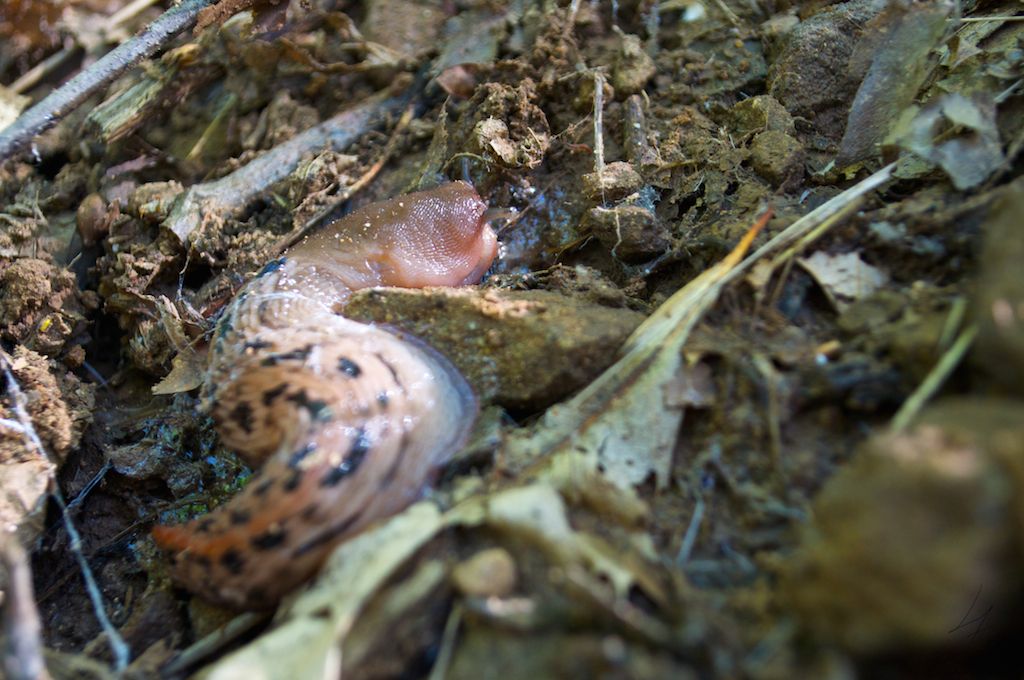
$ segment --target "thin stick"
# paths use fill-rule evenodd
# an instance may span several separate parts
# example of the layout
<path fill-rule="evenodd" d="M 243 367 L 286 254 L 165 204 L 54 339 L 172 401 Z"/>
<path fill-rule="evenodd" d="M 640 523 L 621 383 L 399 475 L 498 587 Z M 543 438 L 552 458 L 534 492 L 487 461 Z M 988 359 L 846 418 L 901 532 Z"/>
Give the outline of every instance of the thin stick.
<path fill-rule="evenodd" d="M 388 117 L 405 107 L 414 92 L 410 91 L 400 96 L 376 95 L 295 136 L 265 153 L 239 169 L 222 178 L 190 187 L 178 201 L 163 224 L 185 244 L 189 243 L 192 231 L 208 219 L 222 219 L 241 216 L 271 185 L 284 179 L 297 167 L 303 157 L 325 150 L 343 151 L 368 131 L 381 127 Z"/>
<path fill-rule="evenodd" d="M 286 236 L 276 247 L 276 252 L 281 253 L 296 243 L 312 230 L 316 228 L 326 216 L 330 214 L 337 206 L 346 201 L 369 184 L 386 164 L 395 150 L 400 133 L 406 128 L 413 118 L 415 113 L 415 105 L 410 104 L 394 127 L 390 137 L 378 159 L 355 182 L 338 193 L 330 202 L 299 229 Z"/>
<path fill-rule="evenodd" d="M 43 661 L 41 637 L 41 624 L 38 610 L 34 599 L 31 572 L 27 554 L 14 534 L 2 534 L 0 538 L 0 564 L 7 573 L 7 590 L 2 609 L 2 624 L 5 640 L 0 668 L 10 680 L 40 680 L 50 678 Z"/>
<path fill-rule="evenodd" d="M 126 668 L 130 659 L 130 649 L 111 622 L 107 615 L 101 594 L 91 570 L 82 551 L 81 537 L 72 521 L 60 489 L 55 485 L 52 495 L 60 508 L 65 528 L 69 536 L 70 548 L 78 563 L 97 619 L 107 636 L 108 642 L 114 657 L 115 669 L 120 672 Z M 6 352 L 0 349 L 0 365 L 4 374 L 7 392 L 11 397 L 12 409 L 24 430 L 26 444 L 48 460 L 53 460 L 48 455 L 25 407 L 26 399 L 11 370 L 12 362 Z"/>
<path fill-rule="evenodd" d="M 934 395 L 957 366 L 971 345 L 977 334 L 977 329 L 976 325 L 971 325 L 962 332 L 948 351 L 944 353 L 937 363 L 914 392 L 907 399 L 894 417 L 889 428 L 894 432 L 899 432 L 906 428 L 928 400 Z"/>
<path fill-rule="evenodd" d="M 145 29 L 142 34 L 131 39 L 111 51 L 24 113 L 12 124 L 0 133 L 0 161 L 7 159 L 19 151 L 35 137 L 58 122 L 91 95 L 114 80 L 142 60 L 152 55 L 177 34 L 193 25 L 200 10 L 211 4 L 213 0 L 183 0 L 180 4 L 168 10 Z"/>

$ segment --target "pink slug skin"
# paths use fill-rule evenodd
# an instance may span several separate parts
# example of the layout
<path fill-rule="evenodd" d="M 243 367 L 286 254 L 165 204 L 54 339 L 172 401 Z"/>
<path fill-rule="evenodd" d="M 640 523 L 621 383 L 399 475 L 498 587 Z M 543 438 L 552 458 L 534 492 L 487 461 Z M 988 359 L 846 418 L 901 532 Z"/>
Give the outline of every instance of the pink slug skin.
<path fill-rule="evenodd" d="M 434 470 L 463 444 L 478 409 L 470 387 L 449 362 L 430 348 L 375 326 L 351 321 L 338 314 L 353 291 L 368 286 L 452 286 L 478 282 L 498 252 L 495 234 L 482 220 L 486 205 L 468 183 L 456 182 L 373 204 L 352 213 L 302 241 L 266 267 L 242 289 L 222 315 L 215 332 L 202 403 L 210 410 L 223 440 L 258 471 L 239 494 L 210 513 L 182 526 L 156 526 L 152 532 L 158 545 L 174 552 L 174 579 L 205 598 L 236 609 L 260 609 L 274 606 L 282 596 L 312 576 L 335 545 L 375 521 L 396 513 L 418 498 Z"/>

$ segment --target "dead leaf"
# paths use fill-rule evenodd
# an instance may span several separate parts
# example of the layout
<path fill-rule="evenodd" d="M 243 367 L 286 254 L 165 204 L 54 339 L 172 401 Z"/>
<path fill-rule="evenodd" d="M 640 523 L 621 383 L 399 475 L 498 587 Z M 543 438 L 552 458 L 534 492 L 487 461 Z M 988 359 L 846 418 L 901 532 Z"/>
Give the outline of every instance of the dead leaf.
<path fill-rule="evenodd" d="M 982 183 L 1004 164 L 1005 160 L 996 121 L 995 105 L 990 99 L 979 96 L 972 99 L 956 93 L 941 96 L 918 113 L 916 109 L 905 114 L 889 140 L 901 148 L 942 168 L 950 178 L 956 188 L 962 190 L 970 189 Z"/>
<path fill-rule="evenodd" d="M 164 378 L 152 387 L 152 393 L 158 395 L 171 394 L 190 391 L 199 387 L 205 379 L 207 363 L 205 354 L 187 348 L 177 354 L 172 361 L 172 369 Z"/>
<path fill-rule="evenodd" d="M 947 0 L 930 3 L 892 3 L 869 24 L 860 45 L 850 60 L 853 64 L 870 59 L 870 65 L 853 101 L 836 163 L 841 168 L 869 159 L 878 153 L 880 144 L 899 119 L 901 113 L 913 100 L 926 77 L 929 53 L 938 46 L 947 29 L 947 20 L 953 9 L 953 3 Z"/>
<path fill-rule="evenodd" d="M 614 484 L 624 487 L 640 484 L 652 476 L 660 489 L 669 481 L 674 446 L 683 420 L 684 407 L 667 398 L 677 392 L 668 386 L 675 384 L 684 368 L 682 349 L 693 327 L 716 300 L 727 275 L 739 262 L 770 215 L 766 213 L 727 257 L 704 272 L 672 296 L 627 339 L 618 361 L 571 400 L 551 408 L 532 431 L 511 437 L 506 446 L 506 453 L 512 457 L 552 460 L 559 454 L 571 451 L 582 455 L 588 465 L 600 471 Z"/>
<path fill-rule="evenodd" d="M 864 262 L 858 253 L 853 252 L 837 255 L 831 255 L 818 251 L 809 257 L 798 258 L 797 262 L 810 274 L 821 287 L 837 311 L 844 311 L 849 304 L 865 297 L 887 284 L 889 280 L 888 274 L 882 270 Z"/>

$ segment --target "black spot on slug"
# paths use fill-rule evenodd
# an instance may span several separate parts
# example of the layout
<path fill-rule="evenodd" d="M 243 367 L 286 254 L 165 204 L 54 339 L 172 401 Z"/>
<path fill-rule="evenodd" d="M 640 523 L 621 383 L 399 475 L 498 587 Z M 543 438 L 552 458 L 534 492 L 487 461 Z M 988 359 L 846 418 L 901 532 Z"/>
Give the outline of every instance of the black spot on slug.
<path fill-rule="evenodd" d="M 209 517 L 205 517 L 198 521 L 196 528 L 196 532 L 202 533 L 209 532 L 215 523 L 213 519 Z"/>
<path fill-rule="evenodd" d="M 339 369 L 343 373 L 351 378 L 357 378 L 361 375 L 362 371 L 358 364 L 345 357 L 341 357 L 339 360 Z"/>
<path fill-rule="evenodd" d="M 286 532 L 280 527 L 274 527 L 259 535 L 253 536 L 250 540 L 250 544 L 259 550 L 268 550 L 276 547 L 282 544 L 286 538 Z"/>
<path fill-rule="evenodd" d="M 262 393 L 262 402 L 264 406 L 269 406 L 280 396 L 287 390 L 287 384 L 283 383 Z"/>
<path fill-rule="evenodd" d="M 254 493 L 258 496 L 264 496 L 270 489 L 274 483 L 274 479 L 267 479 L 254 488 Z"/>
<path fill-rule="evenodd" d="M 327 402 L 319 399 L 311 399 L 308 395 L 304 387 L 297 392 L 286 397 L 287 400 L 294 402 L 297 406 L 307 409 L 314 420 L 330 420 L 330 409 Z"/>
<path fill-rule="evenodd" d="M 293 557 L 299 557 L 313 550 L 328 544 L 345 533 L 353 524 L 359 520 L 362 512 L 358 512 L 339 524 L 331 527 L 303 543 L 291 553 Z"/>
<path fill-rule="evenodd" d="M 220 556 L 219 563 L 233 575 L 239 575 L 243 571 L 245 563 L 245 559 L 238 551 L 233 548 L 229 548 Z"/>
<path fill-rule="evenodd" d="M 294 470 L 292 474 L 284 484 L 283 489 L 288 493 L 295 491 L 301 483 L 304 474 L 302 470 Z"/>
<path fill-rule="evenodd" d="M 372 444 L 364 429 L 360 428 L 354 438 L 348 453 L 344 460 L 328 472 L 321 480 L 320 486 L 335 486 L 348 476 L 356 471 L 371 448 Z"/>
<path fill-rule="evenodd" d="M 390 399 L 388 393 L 385 391 L 383 391 L 378 394 L 376 398 L 377 402 L 382 409 L 387 409 Z"/>
<path fill-rule="evenodd" d="M 292 453 L 289 459 L 288 467 L 294 469 L 298 468 L 302 461 L 315 451 L 317 447 L 316 442 L 309 442 L 304 446 Z"/>
<path fill-rule="evenodd" d="M 247 401 L 240 401 L 232 410 L 229 415 L 232 421 L 236 423 L 246 434 L 252 434 L 254 423 L 254 417 L 252 408 Z"/>
<path fill-rule="evenodd" d="M 261 362 L 261 366 L 267 367 L 276 365 L 281 362 L 294 360 L 299 361 L 305 361 L 313 349 L 313 344 L 307 344 L 301 348 L 286 352 L 272 354 L 264 358 Z"/>
<path fill-rule="evenodd" d="M 272 346 L 272 343 L 267 342 L 258 338 L 257 339 L 245 342 L 244 349 L 247 350 L 256 351 L 268 348 Z"/>
<path fill-rule="evenodd" d="M 233 509 L 228 514 L 233 525 L 243 525 L 249 523 L 252 514 L 245 510 Z"/>
<path fill-rule="evenodd" d="M 281 257 L 266 264 L 257 274 L 255 278 L 259 278 L 265 275 L 279 270 L 283 267 L 287 260 L 285 257 Z"/>

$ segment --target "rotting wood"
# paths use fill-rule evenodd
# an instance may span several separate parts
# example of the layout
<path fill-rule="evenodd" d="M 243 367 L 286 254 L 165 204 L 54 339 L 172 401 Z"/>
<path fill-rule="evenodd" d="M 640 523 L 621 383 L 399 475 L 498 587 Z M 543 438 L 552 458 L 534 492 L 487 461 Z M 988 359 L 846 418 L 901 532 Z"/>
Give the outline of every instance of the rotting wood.
<path fill-rule="evenodd" d="M 6 160 L 24 148 L 35 137 L 57 123 L 87 98 L 124 73 L 143 59 L 152 55 L 177 34 L 193 25 L 200 10 L 210 4 L 213 0 L 184 0 L 180 4 L 170 9 L 149 25 L 143 33 L 117 47 L 32 107 L 7 128 L 0 132 L 0 161 Z"/>
<path fill-rule="evenodd" d="M 221 219 L 242 215 L 272 185 L 286 178 L 305 156 L 322 151 L 342 151 L 367 132 L 381 127 L 407 104 L 416 88 L 411 86 L 404 95 L 394 96 L 389 93 L 379 94 L 299 134 L 225 177 L 190 187 L 179 199 L 164 224 L 184 244 L 189 243 L 191 233 L 205 218 L 214 217 Z"/>

